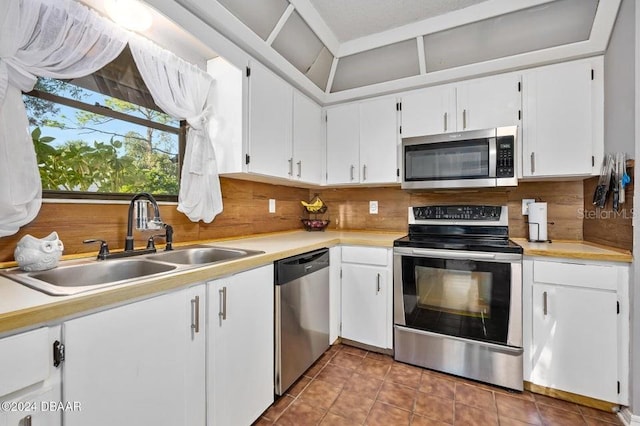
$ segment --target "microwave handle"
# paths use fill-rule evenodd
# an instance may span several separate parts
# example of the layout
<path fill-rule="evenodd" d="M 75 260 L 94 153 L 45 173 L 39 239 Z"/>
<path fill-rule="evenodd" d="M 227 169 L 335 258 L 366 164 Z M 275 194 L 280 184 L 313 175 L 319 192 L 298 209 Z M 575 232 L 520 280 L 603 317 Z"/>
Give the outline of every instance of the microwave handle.
<path fill-rule="evenodd" d="M 489 156 L 488 160 L 489 164 L 489 178 L 495 178 L 497 174 L 497 138 L 492 136 L 489 140 L 488 152 Z"/>
<path fill-rule="evenodd" d="M 446 111 L 444 114 L 444 132 L 447 132 L 447 126 L 448 128 L 447 123 L 448 114 Z"/>

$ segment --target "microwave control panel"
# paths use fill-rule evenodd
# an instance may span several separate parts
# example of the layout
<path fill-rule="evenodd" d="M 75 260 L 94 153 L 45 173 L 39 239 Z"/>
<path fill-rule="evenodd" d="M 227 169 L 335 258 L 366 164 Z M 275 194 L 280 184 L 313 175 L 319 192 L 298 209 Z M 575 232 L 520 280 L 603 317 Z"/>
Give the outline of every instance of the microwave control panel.
<path fill-rule="evenodd" d="M 497 157 L 496 178 L 515 177 L 514 164 L 514 138 L 511 136 L 497 137 Z"/>

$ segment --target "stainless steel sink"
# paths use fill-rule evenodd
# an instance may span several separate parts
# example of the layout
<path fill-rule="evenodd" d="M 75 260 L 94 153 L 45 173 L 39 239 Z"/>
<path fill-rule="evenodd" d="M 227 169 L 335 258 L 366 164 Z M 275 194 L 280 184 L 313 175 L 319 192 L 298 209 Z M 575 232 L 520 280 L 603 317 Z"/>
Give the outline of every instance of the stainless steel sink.
<path fill-rule="evenodd" d="M 201 266 L 228 261 L 263 253 L 262 251 L 246 250 L 199 245 L 179 248 L 172 251 L 163 252 L 131 258 L 115 259 L 102 261 L 88 260 L 66 262 L 62 265 L 50 270 L 38 272 L 24 272 L 18 269 L 0 271 L 0 275 L 4 276 L 25 285 L 48 294 L 57 296 L 70 295 L 115 285 L 130 283 L 140 279 Z"/>
<path fill-rule="evenodd" d="M 128 259 L 123 260 L 99 262 L 95 261 L 88 263 L 68 265 L 41 272 L 24 272 L 17 270 L 5 272 L 4 275 L 25 285 L 52 295 L 70 295 L 86 291 L 128 282 L 140 278 L 168 272 L 178 269 L 176 265 L 154 262 L 146 260 L 133 260 Z"/>
<path fill-rule="evenodd" d="M 261 251 L 245 250 L 206 246 L 187 246 L 182 248 L 177 248 L 172 251 L 158 253 L 146 256 L 147 259 L 177 264 L 184 265 L 200 265 L 232 260 L 250 256 L 262 253 Z"/>

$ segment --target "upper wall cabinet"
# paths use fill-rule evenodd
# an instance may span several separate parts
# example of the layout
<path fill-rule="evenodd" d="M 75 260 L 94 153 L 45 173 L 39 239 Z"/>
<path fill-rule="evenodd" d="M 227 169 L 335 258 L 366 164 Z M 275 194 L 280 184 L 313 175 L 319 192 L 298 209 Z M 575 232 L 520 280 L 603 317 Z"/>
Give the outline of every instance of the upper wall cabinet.
<path fill-rule="evenodd" d="M 523 77 L 523 177 L 586 176 L 598 171 L 602 160 L 604 148 L 603 135 L 603 57 L 589 59 L 546 66 L 525 71 Z"/>
<path fill-rule="evenodd" d="M 286 82 L 259 64 L 253 63 L 245 70 L 238 69 L 220 57 L 208 62 L 208 71 L 216 79 L 214 104 L 215 110 L 211 126 L 220 175 L 251 174 L 315 184 L 322 182 L 324 145 L 321 107 L 295 90 Z"/>
<path fill-rule="evenodd" d="M 451 85 L 446 85 L 413 91 L 402 96 L 402 137 L 408 137 L 467 130 L 473 130 L 497 127 L 518 125 L 521 106 L 520 75 L 515 73 L 471 80 Z"/>
<path fill-rule="evenodd" d="M 374 100 L 348 104 L 327 108 L 327 184 L 370 184 L 393 183 L 397 182 L 397 162 L 398 132 L 396 98 L 387 97 Z"/>

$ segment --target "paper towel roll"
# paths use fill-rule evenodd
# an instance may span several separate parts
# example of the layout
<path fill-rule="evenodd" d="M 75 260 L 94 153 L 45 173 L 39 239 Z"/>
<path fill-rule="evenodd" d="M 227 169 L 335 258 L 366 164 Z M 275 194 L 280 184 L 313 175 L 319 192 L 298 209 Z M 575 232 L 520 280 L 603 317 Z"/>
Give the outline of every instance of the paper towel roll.
<path fill-rule="evenodd" d="M 528 205 L 529 213 L 529 239 L 532 241 L 547 241 L 547 202 L 535 202 Z"/>

